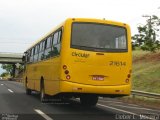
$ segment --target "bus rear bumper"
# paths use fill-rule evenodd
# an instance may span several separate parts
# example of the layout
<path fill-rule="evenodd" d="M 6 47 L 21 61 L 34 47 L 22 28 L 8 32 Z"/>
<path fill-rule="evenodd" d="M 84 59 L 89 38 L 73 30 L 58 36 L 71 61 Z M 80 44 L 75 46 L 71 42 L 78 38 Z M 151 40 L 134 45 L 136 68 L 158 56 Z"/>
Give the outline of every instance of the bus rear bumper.
<path fill-rule="evenodd" d="M 88 85 L 76 83 L 64 81 L 61 81 L 60 84 L 60 92 L 63 93 L 80 93 L 95 94 L 103 96 L 108 95 L 112 95 L 119 96 L 119 95 L 121 96 L 130 95 L 131 89 L 131 88 L 130 84 L 126 85 L 122 85 L 108 86 L 102 86 Z"/>

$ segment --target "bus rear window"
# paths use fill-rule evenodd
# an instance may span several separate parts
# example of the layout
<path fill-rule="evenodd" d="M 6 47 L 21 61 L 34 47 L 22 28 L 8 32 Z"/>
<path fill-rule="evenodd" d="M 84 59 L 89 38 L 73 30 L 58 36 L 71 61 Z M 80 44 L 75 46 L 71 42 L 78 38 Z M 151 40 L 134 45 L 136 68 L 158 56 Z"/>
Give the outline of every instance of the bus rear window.
<path fill-rule="evenodd" d="M 126 29 L 123 27 L 116 26 L 103 24 L 89 23 L 73 23 L 72 26 L 71 47 L 72 48 L 80 49 L 84 50 L 97 51 L 108 52 L 106 51 L 117 52 L 123 52 L 127 51 L 127 36 Z"/>

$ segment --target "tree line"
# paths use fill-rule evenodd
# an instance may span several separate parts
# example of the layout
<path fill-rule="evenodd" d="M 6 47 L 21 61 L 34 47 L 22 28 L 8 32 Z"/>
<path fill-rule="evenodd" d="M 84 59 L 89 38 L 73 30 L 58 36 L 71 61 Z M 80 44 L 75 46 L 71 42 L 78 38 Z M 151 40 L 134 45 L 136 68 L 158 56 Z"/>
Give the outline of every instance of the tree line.
<path fill-rule="evenodd" d="M 137 27 L 138 31 L 138 33 L 133 36 L 132 37 L 132 47 L 134 51 L 137 48 L 141 49 L 145 51 L 148 51 L 155 52 L 160 49 L 160 35 L 159 37 L 160 33 L 160 18 L 158 16 L 154 15 L 151 16 L 147 15 L 142 17 L 146 17 L 146 23 L 144 24 L 142 24 Z"/>

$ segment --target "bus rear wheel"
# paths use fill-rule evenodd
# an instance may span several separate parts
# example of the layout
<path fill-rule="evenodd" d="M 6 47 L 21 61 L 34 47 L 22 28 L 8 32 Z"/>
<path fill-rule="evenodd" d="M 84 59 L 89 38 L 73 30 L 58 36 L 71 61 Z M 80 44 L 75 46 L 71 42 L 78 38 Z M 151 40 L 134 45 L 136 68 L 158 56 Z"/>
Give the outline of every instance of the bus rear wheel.
<path fill-rule="evenodd" d="M 28 81 L 26 80 L 25 86 L 26 90 L 26 94 L 29 95 L 31 95 L 32 91 L 32 90 L 27 87 L 28 85 Z"/>
<path fill-rule="evenodd" d="M 26 87 L 26 93 L 27 95 L 31 95 L 32 90 Z"/>
<path fill-rule="evenodd" d="M 98 100 L 98 96 L 96 95 L 81 95 L 80 97 L 80 101 L 82 105 L 87 106 L 95 106 L 97 104 Z"/>

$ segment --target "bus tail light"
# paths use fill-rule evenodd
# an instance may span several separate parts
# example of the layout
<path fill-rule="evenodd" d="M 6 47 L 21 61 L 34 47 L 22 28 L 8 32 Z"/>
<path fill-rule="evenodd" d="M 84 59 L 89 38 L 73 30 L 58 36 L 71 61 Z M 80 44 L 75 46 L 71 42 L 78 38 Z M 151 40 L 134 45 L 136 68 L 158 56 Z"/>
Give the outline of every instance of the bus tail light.
<path fill-rule="evenodd" d="M 69 74 L 69 71 L 67 70 L 66 69 L 64 73 L 66 74 Z"/>
<path fill-rule="evenodd" d="M 70 75 L 67 75 L 66 78 L 68 80 L 71 78 Z"/>
<path fill-rule="evenodd" d="M 125 82 L 128 83 L 129 83 L 129 79 L 126 79 Z"/>
<path fill-rule="evenodd" d="M 127 77 L 130 78 L 131 76 L 131 74 L 128 74 Z"/>
<path fill-rule="evenodd" d="M 67 67 L 66 65 L 63 65 L 63 68 L 64 70 L 68 68 Z"/>

